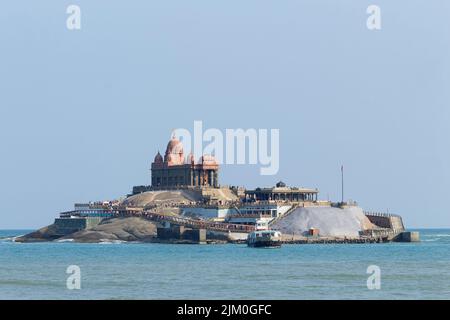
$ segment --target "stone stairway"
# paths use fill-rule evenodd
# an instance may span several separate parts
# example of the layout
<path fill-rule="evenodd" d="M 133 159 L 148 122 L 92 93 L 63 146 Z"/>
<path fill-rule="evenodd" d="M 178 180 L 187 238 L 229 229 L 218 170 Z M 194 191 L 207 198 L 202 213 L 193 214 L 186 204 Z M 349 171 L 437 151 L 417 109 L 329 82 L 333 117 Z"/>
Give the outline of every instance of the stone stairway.
<path fill-rule="evenodd" d="M 295 204 L 287 211 L 283 214 L 280 215 L 271 221 L 269 223 L 269 227 L 273 225 L 277 222 L 286 217 L 295 211 L 299 206 L 300 205 Z"/>

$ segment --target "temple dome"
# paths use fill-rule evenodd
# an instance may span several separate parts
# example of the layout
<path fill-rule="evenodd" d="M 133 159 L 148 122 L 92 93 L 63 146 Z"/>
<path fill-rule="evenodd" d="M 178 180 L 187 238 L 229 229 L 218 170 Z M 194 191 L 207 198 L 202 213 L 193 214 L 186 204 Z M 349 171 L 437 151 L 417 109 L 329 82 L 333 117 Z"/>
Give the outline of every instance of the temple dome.
<path fill-rule="evenodd" d="M 278 181 L 280 182 L 276 183 L 276 187 L 278 188 L 282 188 L 286 187 L 286 184 L 282 181 Z"/>
<path fill-rule="evenodd" d="M 159 151 L 158 152 L 154 159 L 154 163 L 161 163 L 163 162 L 163 158 Z"/>
<path fill-rule="evenodd" d="M 182 143 L 174 136 L 172 138 L 167 145 L 165 156 L 164 160 L 170 165 L 179 165 L 183 164 L 184 160 L 184 152 Z"/>
<path fill-rule="evenodd" d="M 171 154 L 177 154 L 184 153 L 183 146 L 181 142 L 176 137 L 172 137 L 172 138 L 167 145 L 166 151 L 166 155 Z"/>

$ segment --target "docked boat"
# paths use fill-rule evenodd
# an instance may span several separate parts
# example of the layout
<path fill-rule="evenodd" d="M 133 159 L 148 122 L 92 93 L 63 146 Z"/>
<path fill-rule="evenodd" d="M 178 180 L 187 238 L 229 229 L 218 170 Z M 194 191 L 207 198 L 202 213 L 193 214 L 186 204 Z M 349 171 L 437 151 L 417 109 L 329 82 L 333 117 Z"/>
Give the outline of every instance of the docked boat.
<path fill-rule="evenodd" d="M 259 231 L 255 231 L 249 234 L 247 240 L 247 245 L 250 247 L 281 247 L 282 242 L 281 241 L 281 232 L 272 230 L 261 230 Z"/>
<path fill-rule="evenodd" d="M 248 235 L 247 240 L 247 245 L 250 247 L 281 247 L 281 232 L 268 229 L 268 221 L 257 220 L 255 227 L 255 230 Z"/>

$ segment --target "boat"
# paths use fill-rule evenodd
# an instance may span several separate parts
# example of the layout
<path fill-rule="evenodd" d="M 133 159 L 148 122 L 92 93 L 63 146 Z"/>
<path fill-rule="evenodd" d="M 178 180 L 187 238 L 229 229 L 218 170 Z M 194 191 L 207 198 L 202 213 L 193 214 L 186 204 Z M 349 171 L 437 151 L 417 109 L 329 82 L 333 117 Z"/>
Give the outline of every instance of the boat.
<path fill-rule="evenodd" d="M 281 241 L 281 232 L 272 230 L 263 230 L 259 231 L 255 231 L 249 234 L 247 240 L 247 245 L 250 247 L 263 247 L 267 248 L 272 247 L 281 247 L 282 242 Z"/>
<path fill-rule="evenodd" d="M 254 231 L 249 234 L 247 238 L 247 246 L 251 247 L 274 248 L 281 247 L 282 242 L 281 241 L 282 235 L 280 231 L 272 230 L 268 229 L 268 225 L 266 221 L 257 221 Z"/>

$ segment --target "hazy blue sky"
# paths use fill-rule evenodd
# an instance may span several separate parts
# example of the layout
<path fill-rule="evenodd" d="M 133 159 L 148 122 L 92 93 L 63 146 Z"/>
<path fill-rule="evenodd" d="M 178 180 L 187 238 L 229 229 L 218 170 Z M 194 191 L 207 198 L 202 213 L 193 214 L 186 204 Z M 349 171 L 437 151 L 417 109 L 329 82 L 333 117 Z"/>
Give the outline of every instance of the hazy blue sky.
<path fill-rule="evenodd" d="M 368 210 L 386 211 L 401 214 L 408 227 L 450 227 L 450 147 L 450 0 L 404 1 L 327 0 L 293 1 L 238 0 L 88 1 L 33 1 L 13 0 L 0 5 L 0 228 L 34 228 L 51 223 L 60 210 L 70 210 L 74 202 L 109 199 L 125 195 L 135 185 L 150 184 L 150 164 L 158 149 L 164 151 L 172 129 L 180 127 L 192 129 L 194 120 L 202 120 L 206 128 L 280 128 L 280 173 L 276 176 L 260 176 L 258 166 L 225 166 L 221 172 L 221 183 L 268 187 L 281 179 L 290 185 L 319 187 L 322 198 L 340 199 L 340 163 L 346 166 L 346 195 Z M 66 27 L 66 6 L 77 3 L 82 9 L 82 30 L 70 32 Z M 371 4 L 380 5 L 382 13 L 382 31 L 369 31 L 366 27 L 366 7 Z"/>

